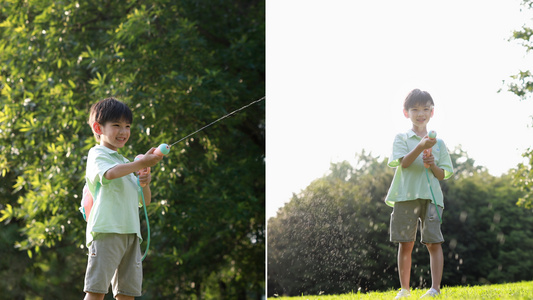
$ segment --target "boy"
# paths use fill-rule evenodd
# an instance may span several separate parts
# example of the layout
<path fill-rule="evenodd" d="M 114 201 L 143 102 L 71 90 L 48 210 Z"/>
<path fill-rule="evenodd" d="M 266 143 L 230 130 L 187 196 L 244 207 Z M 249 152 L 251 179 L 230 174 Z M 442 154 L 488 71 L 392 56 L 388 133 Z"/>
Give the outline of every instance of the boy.
<path fill-rule="evenodd" d="M 434 297 L 440 294 L 440 285 L 442 277 L 444 260 L 441 245 L 444 241 L 440 227 L 440 217 L 444 208 L 442 191 L 438 180 L 448 179 L 453 173 L 453 168 L 450 156 L 443 141 L 439 139 L 432 139 L 428 137 L 427 125 L 434 113 L 434 101 L 428 92 L 415 89 L 409 93 L 404 102 L 404 115 L 412 121 L 412 128 L 407 132 L 396 135 L 393 146 L 393 153 L 389 160 L 388 166 L 397 168 L 392 183 L 385 200 L 388 205 L 393 207 L 390 223 L 390 241 L 399 243 L 398 258 L 398 269 L 401 289 L 395 299 L 410 296 L 410 289 L 411 255 L 416 237 L 417 225 L 420 220 L 421 242 L 426 245 L 430 255 L 430 263 L 432 283 L 432 288 L 421 297 Z M 437 213 L 427 176 L 429 176 L 434 197 L 439 209 Z M 432 149 L 431 155 L 425 155 L 424 150 Z M 427 170 L 424 164 L 429 165 Z"/>
<path fill-rule="evenodd" d="M 141 296 L 142 286 L 142 270 L 140 244 L 142 240 L 138 210 L 141 197 L 137 179 L 133 173 L 145 168 L 153 166 L 162 159 L 157 155 L 153 154 L 155 148 L 150 149 L 142 159 L 131 162 L 118 153 L 118 149 L 124 147 L 130 136 L 130 129 L 132 121 L 132 113 L 128 106 L 113 98 L 107 98 L 95 104 L 91 107 L 89 123 L 99 145 L 90 149 L 87 162 L 86 181 L 89 189 L 94 199 L 93 207 L 87 221 L 86 243 L 89 250 L 89 255 L 84 288 L 86 294 L 85 299 L 104 299 L 111 282 L 113 287 L 113 294 L 116 299 L 132 299 L 136 296 Z M 147 206 L 151 200 L 151 192 L 150 187 L 151 177 L 149 173 L 139 176 L 139 182 L 146 185 L 141 189 Z"/>

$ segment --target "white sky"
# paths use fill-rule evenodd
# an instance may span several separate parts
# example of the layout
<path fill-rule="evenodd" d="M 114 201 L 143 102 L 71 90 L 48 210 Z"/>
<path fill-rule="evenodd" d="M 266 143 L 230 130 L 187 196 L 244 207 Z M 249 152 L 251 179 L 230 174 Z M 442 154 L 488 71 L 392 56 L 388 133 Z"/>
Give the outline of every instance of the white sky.
<path fill-rule="evenodd" d="M 347 160 L 355 165 L 355 156 L 363 150 L 384 158 L 390 154 L 394 135 L 410 128 L 412 124 L 402 114 L 403 101 L 410 90 L 417 88 L 429 91 L 435 102 L 435 114 L 427 128 L 436 130 L 451 151 L 459 144 L 478 165 L 486 166 L 491 174 L 498 176 L 523 161 L 521 155 L 532 143 L 533 100 L 522 101 L 507 91 L 503 81 L 522 70 L 533 69 L 532 59 L 518 42 L 509 40 L 513 30 L 518 30 L 528 21 L 527 12 L 533 19 L 533 11 L 521 12 L 520 0 L 491 1 L 483 0 L 416 1 L 290 0 L 286 1 L 267 1 L 267 135 L 266 172 L 267 220 L 276 215 L 277 210 L 314 180 L 326 175 L 331 163 Z"/>

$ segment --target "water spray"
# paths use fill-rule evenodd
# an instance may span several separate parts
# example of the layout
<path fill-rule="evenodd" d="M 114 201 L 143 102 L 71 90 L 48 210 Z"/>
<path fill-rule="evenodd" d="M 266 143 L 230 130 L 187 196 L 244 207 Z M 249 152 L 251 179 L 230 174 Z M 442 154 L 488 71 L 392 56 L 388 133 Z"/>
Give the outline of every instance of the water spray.
<path fill-rule="evenodd" d="M 229 113 L 210 123 L 193 132 L 173 143 L 169 145 L 165 143 L 158 146 L 154 152 L 154 154 L 158 155 L 162 157 L 169 154 L 171 147 L 180 142 L 192 136 L 201 131 L 202 131 L 218 122 L 244 109 L 248 107 L 265 99 L 265 95 L 263 97 L 252 102 L 240 108 Z M 137 160 L 143 157 L 144 155 L 140 154 L 134 159 Z"/>
<path fill-rule="evenodd" d="M 232 115 L 248 107 L 265 99 L 265 96 L 236 110 L 231 112 L 212 122 L 204 126 L 190 134 L 169 145 L 165 143 L 161 144 L 155 149 L 153 153 L 161 157 L 168 155 L 172 146 L 194 135 L 199 132 Z M 144 196 L 143 192 L 141 191 L 141 195 L 143 203 L 144 212 L 146 220 L 147 230 L 147 244 L 145 253 L 142 258 L 143 262 L 148 253 L 150 242 L 150 230 L 148 216 Z M 140 183 L 139 176 L 144 175 L 150 173 L 151 169 L 149 167 L 138 171 L 139 175 L 137 178 L 137 184 L 142 188 L 146 186 L 146 183 Z M 135 157 L 134 162 L 140 159 L 145 155 L 140 154 Z"/>

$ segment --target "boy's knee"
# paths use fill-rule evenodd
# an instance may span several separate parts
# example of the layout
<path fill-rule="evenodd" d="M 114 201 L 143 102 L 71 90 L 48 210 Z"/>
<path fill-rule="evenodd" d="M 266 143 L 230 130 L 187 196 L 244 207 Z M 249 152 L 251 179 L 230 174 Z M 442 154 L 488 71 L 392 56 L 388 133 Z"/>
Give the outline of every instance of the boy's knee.
<path fill-rule="evenodd" d="M 103 300 L 105 296 L 105 294 L 96 293 L 86 292 L 86 294 L 84 300 Z"/>
<path fill-rule="evenodd" d="M 438 250 L 442 248 L 442 244 L 440 243 L 427 243 L 425 244 L 427 248 L 429 251 Z"/>
<path fill-rule="evenodd" d="M 400 242 L 399 245 L 400 248 L 405 249 L 414 248 L 414 241 L 410 242 Z"/>

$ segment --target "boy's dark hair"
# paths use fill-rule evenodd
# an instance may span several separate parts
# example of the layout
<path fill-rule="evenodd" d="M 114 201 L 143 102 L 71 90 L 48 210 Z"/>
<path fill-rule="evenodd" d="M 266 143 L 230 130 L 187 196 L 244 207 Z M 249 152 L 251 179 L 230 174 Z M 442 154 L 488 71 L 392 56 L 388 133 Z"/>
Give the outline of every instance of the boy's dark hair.
<path fill-rule="evenodd" d="M 413 89 L 407 96 L 404 102 L 404 109 L 407 111 L 411 108 L 417 105 L 426 105 L 429 101 L 431 106 L 434 106 L 434 102 L 430 94 L 426 91 L 422 91 L 419 89 Z"/>
<path fill-rule="evenodd" d="M 92 126 L 96 122 L 104 126 L 107 122 L 120 121 L 124 121 L 131 124 L 133 120 L 133 115 L 129 107 L 124 103 L 112 97 L 102 100 L 92 105 L 90 110 L 90 114 L 88 122 L 89 126 Z M 95 134 L 97 141 L 99 141 L 99 135 Z"/>

